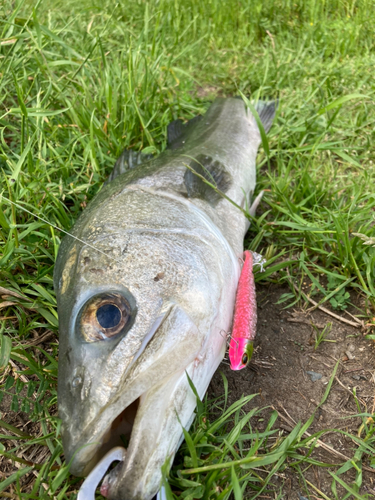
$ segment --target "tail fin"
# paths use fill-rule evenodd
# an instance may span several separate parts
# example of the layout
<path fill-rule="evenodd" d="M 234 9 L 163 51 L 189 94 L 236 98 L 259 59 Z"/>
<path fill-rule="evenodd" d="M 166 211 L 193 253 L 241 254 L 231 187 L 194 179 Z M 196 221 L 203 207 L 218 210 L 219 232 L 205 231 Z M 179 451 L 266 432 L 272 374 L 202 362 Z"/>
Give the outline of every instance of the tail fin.
<path fill-rule="evenodd" d="M 270 129 L 275 116 L 278 103 L 278 101 L 257 101 L 254 105 L 255 110 L 256 110 L 261 121 L 264 129 L 267 134 Z"/>

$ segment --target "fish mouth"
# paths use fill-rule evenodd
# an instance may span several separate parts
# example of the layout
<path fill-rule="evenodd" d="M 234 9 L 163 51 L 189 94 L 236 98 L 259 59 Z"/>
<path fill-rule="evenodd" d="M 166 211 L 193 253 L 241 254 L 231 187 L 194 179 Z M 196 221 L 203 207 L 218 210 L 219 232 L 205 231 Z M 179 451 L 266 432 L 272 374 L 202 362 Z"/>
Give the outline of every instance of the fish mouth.
<path fill-rule="evenodd" d="M 110 497 L 110 488 L 117 479 L 126 456 L 126 450 L 129 444 L 135 420 L 140 403 L 141 397 L 138 397 L 119 414 L 113 420 L 109 425 L 104 434 L 102 440 L 102 444 L 91 461 L 90 466 L 93 465 L 93 468 L 87 479 L 90 483 L 95 480 L 97 485 L 102 480 L 100 488 L 100 494 L 106 498 Z M 118 455 L 120 447 L 124 449 L 121 453 L 122 457 L 116 456 L 111 465 L 109 462 L 104 466 L 107 468 L 103 477 L 104 468 L 100 472 L 100 463 L 105 461 L 109 456 Z"/>
<path fill-rule="evenodd" d="M 83 452 L 88 451 L 82 455 L 78 452 L 72 465 L 75 470 L 79 471 L 79 475 L 87 476 L 102 458 L 111 450 L 116 447 L 128 448 L 135 420 L 143 395 L 141 395 L 123 409 L 118 415 L 114 417 L 101 433 L 101 437 L 93 440 L 85 448 L 81 449 Z M 95 450 L 89 445 L 95 446 Z"/>
<path fill-rule="evenodd" d="M 133 427 L 142 396 L 136 399 L 119 414 L 113 420 L 108 426 L 106 431 L 104 433 L 102 440 L 102 444 L 97 453 L 99 460 L 109 451 L 113 448 L 119 446 L 126 448 L 128 447 Z"/>

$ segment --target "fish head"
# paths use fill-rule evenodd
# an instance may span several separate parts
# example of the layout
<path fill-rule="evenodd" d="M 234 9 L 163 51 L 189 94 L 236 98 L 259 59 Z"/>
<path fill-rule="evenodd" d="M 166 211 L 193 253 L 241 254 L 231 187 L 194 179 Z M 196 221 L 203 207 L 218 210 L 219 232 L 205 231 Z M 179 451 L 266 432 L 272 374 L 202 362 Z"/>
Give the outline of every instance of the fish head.
<path fill-rule="evenodd" d="M 196 323 L 203 325 L 211 304 L 204 265 L 180 245 L 173 246 L 166 238 L 136 234 L 106 235 L 96 239 L 81 231 L 79 241 L 67 237 L 62 243 L 55 269 L 55 286 L 58 304 L 60 336 L 58 390 L 59 415 L 62 420 L 62 439 L 66 459 L 71 462 L 71 473 L 84 477 L 106 453 L 115 446 L 122 445 L 128 448 L 127 460 L 122 471 L 111 485 L 109 498 L 124 497 L 124 488 L 128 488 L 126 498 L 135 498 L 124 478 L 135 462 L 142 462 L 142 477 L 137 476 L 137 484 L 143 484 L 139 498 L 151 498 L 155 493 L 160 476 L 160 469 L 167 456 L 174 453 L 182 428 L 176 416 L 176 406 L 186 422 L 194 410 L 195 398 L 187 382 L 185 371 L 194 361 L 202 346 L 204 339 Z M 160 439 L 163 432 L 173 436 L 172 446 L 168 439 Z"/>

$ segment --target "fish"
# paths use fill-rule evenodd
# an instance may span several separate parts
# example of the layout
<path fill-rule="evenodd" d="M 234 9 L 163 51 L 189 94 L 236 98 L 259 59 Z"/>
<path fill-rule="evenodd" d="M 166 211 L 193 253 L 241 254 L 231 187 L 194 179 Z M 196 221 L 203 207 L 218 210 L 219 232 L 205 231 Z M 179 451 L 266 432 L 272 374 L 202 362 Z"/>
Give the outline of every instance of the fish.
<path fill-rule="evenodd" d="M 64 453 L 72 474 L 83 478 L 106 460 L 112 448 L 121 458 L 102 490 L 110 500 L 151 500 L 160 489 L 163 464 L 170 463 L 183 439 L 183 428 L 188 429 L 194 418 L 196 399 L 191 383 L 201 399 L 226 352 L 226 333 L 231 327 L 237 286 L 240 276 L 244 237 L 249 227 L 249 218 L 244 215 L 256 185 L 256 157 L 261 138 L 257 122 L 242 100 L 237 98 L 216 98 L 204 116 L 198 116 L 187 122 L 176 120 L 168 126 L 167 148 L 157 157 L 143 157 L 140 153 L 124 152 L 116 163 L 108 181 L 80 215 L 69 234 L 62 239 L 55 266 L 54 278 L 59 320 L 58 407 Z M 276 110 L 275 102 L 258 101 L 254 105 L 265 132 L 270 129 Z"/>

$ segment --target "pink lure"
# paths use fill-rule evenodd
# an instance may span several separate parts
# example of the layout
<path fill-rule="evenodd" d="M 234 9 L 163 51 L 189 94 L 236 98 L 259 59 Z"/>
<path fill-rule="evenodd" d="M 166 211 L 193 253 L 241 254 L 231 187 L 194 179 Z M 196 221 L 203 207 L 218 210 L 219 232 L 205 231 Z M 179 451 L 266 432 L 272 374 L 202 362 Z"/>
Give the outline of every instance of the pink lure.
<path fill-rule="evenodd" d="M 253 257 L 251 251 L 244 251 L 244 262 L 239 281 L 236 295 L 232 334 L 229 349 L 229 357 L 232 370 L 239 370 L 244 368 L 251 358 L 253 351 L 253 342 L 256 332 L 257 315 L 255 285 L 253 271 Z"/>

